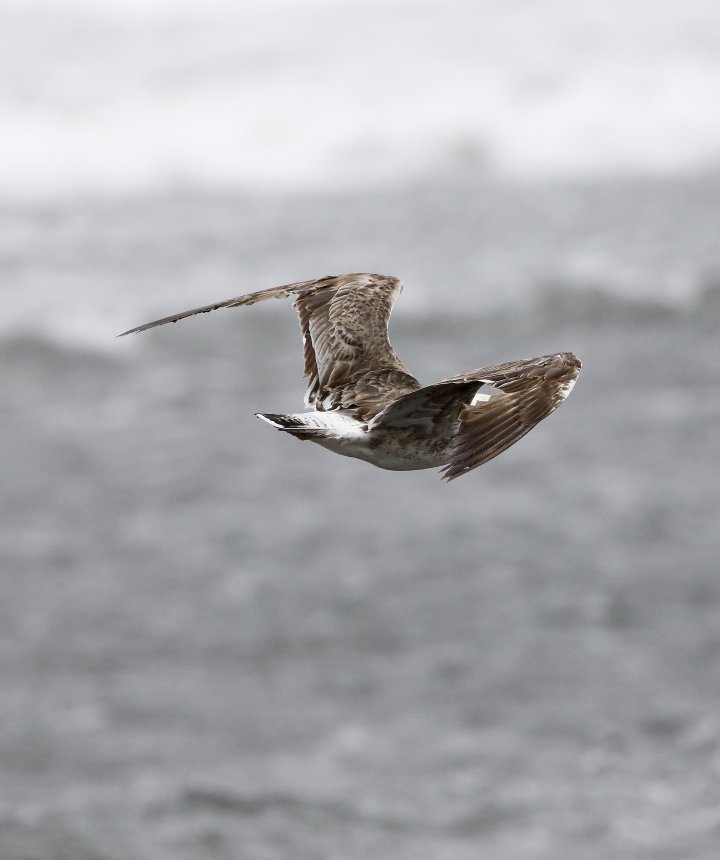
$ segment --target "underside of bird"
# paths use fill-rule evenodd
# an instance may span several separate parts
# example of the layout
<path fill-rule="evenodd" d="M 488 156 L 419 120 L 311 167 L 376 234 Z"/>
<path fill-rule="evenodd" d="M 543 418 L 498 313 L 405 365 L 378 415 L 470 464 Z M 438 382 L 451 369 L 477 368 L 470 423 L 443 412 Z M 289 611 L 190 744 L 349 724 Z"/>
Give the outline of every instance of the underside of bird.
<path fill-rule="evenodd" d="M 333 276 L 272 288 L 187 311 L 146 324 L 122 334 L 129 334 L 220 308 L 247 306 L 267 299 L 294 296 L 304 343 L 304 373 L 308 383 L 305 401 L 308 411 L 289 414 L 257 413 L 258 417 L 285 433 L 318 444 L 340 454 L 361 459 L 388 470 L 409 470 L 442 467 L 443 477 L 452 481 L 505 451 L 554 410 L 570 394 L 582 364 L 572 353 L 563 352 L 475 369 L 423 388 L 392 349 L 388 335 L 388 319 L 403 284 L 395 277 L 372 274 Z"/>

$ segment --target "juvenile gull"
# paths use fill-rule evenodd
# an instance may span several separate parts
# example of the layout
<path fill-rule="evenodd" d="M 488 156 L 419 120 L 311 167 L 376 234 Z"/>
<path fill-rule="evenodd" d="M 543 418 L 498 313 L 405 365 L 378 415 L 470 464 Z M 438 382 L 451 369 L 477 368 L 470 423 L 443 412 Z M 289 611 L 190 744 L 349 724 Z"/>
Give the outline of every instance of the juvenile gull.
<path fill-rule="evenodd" d="M 275 287 L 175 314 L 125 331 L 124 336 L 221 308 L 248 306 L 267 299 L 293 296 L 304 342 L 304 374 L 308 381 L 305 403 L 310 411 L 288 414 L 257 413 L 257 417 L 297 439 L 312 441 L 339 454 L 359 458 L 386 470 L 411 470 L 442 467 L 442 476 L 450 481 L 485 463 L 510 447 L 561 404 L 571 391 L 581 368 L 580 360 L 568 352 L 503 363 L 461 373 L 423 388 L 398 358 L 388 339 L 388 319 L 403 285 L 397 277 L 358 273 L 322 278 Z"/>

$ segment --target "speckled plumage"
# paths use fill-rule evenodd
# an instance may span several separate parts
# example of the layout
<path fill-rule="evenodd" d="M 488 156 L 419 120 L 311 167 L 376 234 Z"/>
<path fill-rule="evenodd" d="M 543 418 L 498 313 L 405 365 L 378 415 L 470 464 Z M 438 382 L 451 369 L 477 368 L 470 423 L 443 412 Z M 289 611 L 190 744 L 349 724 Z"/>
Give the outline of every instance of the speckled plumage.
<path fill-rule="evenodd" d="M 571 352 L 559 353 L 472 370 L 423 388 L 395 354 L 388 337 L 388 320 L 395 301 L 402 289 L 402 281 L 392 276 L 358 273 L 300 282 L 267 289 L 169 316 L 122 333 L 130 334 L 220 308 L 241 307 L 268 299 L 295 296 L 294 305 L 299 317 L 304 346 L 304 373 L 308 383 L 305 401 L 312 411 L 287 415 L 258 414 L 260 418 L 297 438 L 313 441 L 337 453 L 365 460 L 385 469 L 404 470 L 443 467 L 443 475 L 448 481 L 467 473 L 507 449 L 556 408 L 570 394 L 582 364 Z M 489 387 L 490 393 L 479 402 L 474 402 L 480 390 Z"/>

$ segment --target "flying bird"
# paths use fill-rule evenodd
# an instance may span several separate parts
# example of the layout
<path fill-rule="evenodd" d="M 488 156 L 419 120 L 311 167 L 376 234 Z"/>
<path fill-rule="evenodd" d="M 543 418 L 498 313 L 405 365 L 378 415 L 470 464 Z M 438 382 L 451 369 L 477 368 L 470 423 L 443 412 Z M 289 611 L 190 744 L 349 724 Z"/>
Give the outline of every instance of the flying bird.
<path fill-rule="evenodd" d="M 218 309 L 248 306 L 269 299 L 293 296 L 304 343 L 304 375 L 308 382 L 305 403 L 307 411 L 288 414 L 256 413 L 257 417 L 296 439 L 312 441 L 338 454 L 364 460 L 383 469 L 410 470 L 442 467 L 442 477 L 450 481 L 475 469 L 509 448 L 562 403 L 574 386 L 582 364 L 570 351 L 473 369 L 423 387 L 399 359 L 388 339 L 388 321 L 395 301 L 403 287 L 397 277 L 360 273 L 304 281 L 267 289 L 168 316 L 123 332 L 120 337 Z"/>

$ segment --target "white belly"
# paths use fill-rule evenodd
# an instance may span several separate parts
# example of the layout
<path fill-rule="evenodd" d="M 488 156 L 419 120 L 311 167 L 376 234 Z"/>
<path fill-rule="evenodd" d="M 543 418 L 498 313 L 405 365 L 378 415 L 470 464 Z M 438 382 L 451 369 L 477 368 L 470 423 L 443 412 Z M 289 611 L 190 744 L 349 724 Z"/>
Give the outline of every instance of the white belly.
<path fill-rule="evenodd" d="M 396 433 L 385 431 L 368 431 L 357 422 L 336 413 L 334 417 L 344 420 L 335 424 L 338 433 L 313 440 L 318 444 L 338 454 L 364 460 L 382 469 L 402 471 L 436 468 L 448 462 L 447 451 L 430 450 L 426 444 L 418 444 L 417 440 L 409 441 L 402 432 Z"/>
<path fill-rule="evenodd" d="M 409 429 L 389 430 L 367 430 L 365 425 L 344 413 L 312 411 L 290 415 L 310 431 L 323 431 L 305 438 L 337 454 L 363 460 L 383 469 L 405 471 L 439 467 L 448 462 L 448 449 L 430 438 L 418 437 L 417 433 Z"/>
<path fill-rule="evenodd" d="M 404 471 L 432 468 L 444 465 L 445 460 L 439 461 L 435 458 L 421 457 L 401 451 L 388 450 L 382 447 L 374 448 L 370 444 L 369 434 L 365 434 L 365 439 L 351 439 L 323 438 L 311 440 L 337 454 L 364 460 L 382 469 Z"/>

